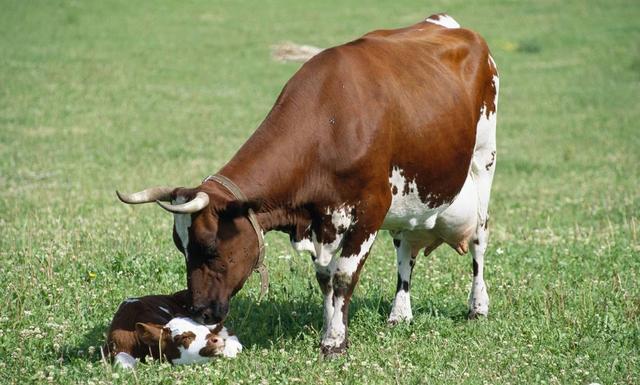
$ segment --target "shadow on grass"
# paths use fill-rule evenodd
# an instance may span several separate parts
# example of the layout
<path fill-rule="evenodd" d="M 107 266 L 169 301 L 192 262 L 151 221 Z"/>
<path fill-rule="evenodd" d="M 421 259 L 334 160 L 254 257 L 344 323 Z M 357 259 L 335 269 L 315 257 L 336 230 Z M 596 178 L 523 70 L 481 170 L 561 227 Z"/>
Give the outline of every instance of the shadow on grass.
<path fill-rule="evenodd" d="M 244 298 L 237 298 L 232 301 L 231 316 L 225 324 L 236 333 L 246 347 L 270 348 L 281 341 L 300 339 L 310 335 L 319 342 L 323 319 L 321 300 L 315 296 L 306 302 L 299 299 L 287 300 L 275 296 L 267 298 L 260 303 Z M 391 300 L 382 296 L 373 294 L 365 298 L 357 297 L 352 300 L 350 310 L 350 323 L 357 322 L 371 322 L 384 327 L 391 307 Z M 460 324 L 468 322 L 467 316 L 468 310 L 464 303 L 448 303 L 444 301 L 416 301 L 414 308 L 414 316 L 425 316 L 436 319 L 448 319 L 455 324 Z"/>
<path fill-rule="evenodd" d="M 306 298 L 275 294 L 269 295 L 262 301 L 258 302 L 251 298 L 237 297 L 232 300 L 230 316 L 224 324 L 235 332 L 246 348 L 257 348 L 268 349 L 282 342 L 312 337 L 319 342 L 323 319 L 322 302 L 317 293 L 312 293 Z M 68 363 L 78 360 L 97 362 L 102 360 L 100 347 L 104 345 L 106 333 L 109 325 L 105 323 L 96 325 L 83 335 L 79 342 L 65 347 L 64 363 Z M 384 327 L 391 307 L 391 299 L 378 293 L 373 293 L 366 298 L 354 297 L 350 309 L 350 322 L 370 322 Z M 453 304 L 442 301 L 426 300 L 422 301 L 414 301 L 414 315 L 448 319 L 457 324 L 467 322 L 467 310 L 463 303 Z"/>
<path fill-rule="evenodd" d="M 67 364 L 79 360 L 93 362 L 98 362 L 102 360 L 100 349 L 105 343 L 107 330 L 109 326 L 107 323 L 94 325 L 88 332 L 84 334 L 79 342 L 73 345 L 68 345 L 64 347 L 65 354 L 64 359 L 64 363 Z"/>

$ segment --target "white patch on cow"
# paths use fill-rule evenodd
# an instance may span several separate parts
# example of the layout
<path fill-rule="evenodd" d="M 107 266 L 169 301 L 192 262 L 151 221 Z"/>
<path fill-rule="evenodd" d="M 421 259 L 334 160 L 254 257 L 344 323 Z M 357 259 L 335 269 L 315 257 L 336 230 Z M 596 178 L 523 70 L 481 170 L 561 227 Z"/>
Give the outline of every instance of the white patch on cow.
<path fill-rule="evenodd" d="M 425 21 L 428 22 L 452 29 L 461 27 L 459 23 L 454 19 L 450 16 L 445 14 L 440 14 L 438 15 L 434 15 L 426 19 Z"/>
<path fill-rule="evenodd" d="M 322 243 L 317 241 L 315 234 L 312 234 L 313 243 L 315 248 L 315 253 L 316 257 L 315 264 L 322 267 L 327 267 L 331 262 L 334 256 L 338 251 L 342 245 L 343 235 L 336 233 L 336 237 L 335 240 L 329 243 Z"/>
<path fill-rule="evenodd" d="M 123 301 L 123 302 L 127 304 L 131 303 L 135 303 L 141 301 L 137 298 L 128 298 Z"/>
<path fill-rule="evenodd" d="M 344 273 L 348 275 L 353 275 L 356 271 L 358 267 L 361 263 L 364 257 L 369 251 L 371 249 L 372 245 L 376 238 L 376 232 L 370 234 L 368 238 L 364 241 L 358 254 L 350 255 L 352 256 L 346 257 L 342 256 L 337 259 L 336 269 L 335 271 L 340 273 Z"/>
<path fill-rule="evenodd" d="M 326 330 L 322 340 L 322 345 L 326 347 L 339 347 L 344 342 L 346 335 L 346 327 L 343 321 L 343 315 L 342 310 L 344 303 L 344 298 L 340 296 L 334 298 L 333 302 L 333 315 L 329 324 L 326 328 Z"/>
<path fill-rule="evenodd" d="M 315 257 L 315 262 L 316 266 L 321 268 L 326 269 L 342 246 L 344 234 L 354 222 L 352 214 L 353 206 L 344 205 L 336 209 L 327 208 L 325 213 L 331 216 L 331 223 L 334 228 L 335 238 L 332 242 L 323 243 L 318 241 L 315 233 L 312 233 L 310 244 L 313 244 L 313 252 L 311 252 Z M 303 240 L 294 245 L 294 247 L 305 249 L 311 246 Z"/>
<path fill-rule="evenodd" d="M 191 214 L 174 214 L 174 219 L 176 231 L 181 241 L 183 248 L 185 256 L 188 260 L 189 229 L 191 227 L 192 221 Z M 187 201 L 186 197 L 178 196 L 171 204 L 181 204 Z"/>
<path fill-rule="evenodd" d="M 406 181 L 403 170 L 398 167 L 393 167 L 389 181 L 392 192 L 392 201 L 381 228 L 389 230 L 428 230 L 434 227 L 437 215 L 448 207 L 448 203 L 437 207 L 432 207 L 428 195 L 426 203 L 421 200 L 415 180 Z M 405 193 L 405 186 L 407 186 L 407 190 Z"/>
<path fill-rule="evenodd" d="M 490 55 L 488 55 L 488 59 L 489 65 L 490 65 L 492 69 L 497 70 L 497 66 L 492 56 Z"/>
<path fill-rule="evenodd" d="M 323 347 L 340 347 L 344 342 L 346 335 L 346 326 L 343 320 L 343 312 L 344 298 L 341 296 L 333 296 L 332 289 L 330 295 L 325 295 L 324 301 L 325 313 L 324 335 L 322 341 Z M 366 240 L 361 244 L 359 253 L 346 257 L 339 257 L 333 260 L 328 267 L 332 274 L 337 273 L 345 274 L 351 277 L 358 268 L 365 256 L 370 250 L 376 238 L 377 232 L 370 234 Z"/>
<path fill-rule="evenodd" d="M 475 179 L 477 199 L 477 224 L 474 235 L 475 241 L 470 243 L 470 249 L 472 257 L 477 267 L 477 271 L 473 278 L 470 291 L 468 304 L 470 317 L 475 317 L 479 315 L 486 316 L 489 310 L 489 298 L 486 285 L 483 278 L 484 264 L 484 258 L 488 241 L 488 230 L 486 224 L 488 213 L 492 181 L 495 170 L 496 158 L 496 130 L 499 89 L 499 76 L 493 75 L 493 83 L 496 91 L 494 103 L 497 110 L 486 115 L 486 106 L 482 107 L 477 127 L 476 147 L 474 153 L 471 173 Z M 497 71 L 494 60 L 489 56 L 490 65 Z"/>
<path fill-rule="evenodd" d="M 316 248 L 314 244 L 311 240 L 307 238 L 303 238 L 298 242 L 291 242 L 293 249 L 299 254 L 303 252 L 307 252 L 311 254 L 311 255 L 315 257 Z"/>
<path fill-rule="evenodd" d="M 409 292 L 405 292 L 403 289 L 397 292 L 392 305 L 392 309 L 388 321 L 389 323 L 408 322 L 412 320 L 413 318 Z"/>
<path fill-rule="evenodd" d="M 167 314 L 171 316 L 172 314 L 168 309 L 162 306 L 158 306 L 160 307 L 158 308 Z"/>
<path fill-rule="evenodd" d="M 487 316 L 489 309 L 489 298 L 484 280 L 481 278 L 474 277 L 471 288 L 470 293 L 468 306 L 471 315 L 478 315 Z"/>
<path fill-rule="evenodd" d="M 478 195 L 477 184 L 472 174 L 469 173 L 462 188 L 446 210 L 439 214 L 434 229 L 438 237 L 452 245 L 465 241 L 471 237 L 477 226 L 478 210 Z"/>
<path fill-rule="evenodd" d="M 129 354 L 125 352 L 120 352 L 114 356 L 114 365 L 118 367 L 120 367 L 124 369 L 134 369 L 137 363 L 136 359 Z"/>
<path fill-rule="evenodd" d="M 347 205 L 343 205 L 334 210 L 327 208 L 326 213 L 327 215 L 331 215 L 331 221 L 337 233 L 344 233 L 353 223 L 353 218 L 352 214 L 354 207 Z"/>
<path fill-rule="evenodd" d="M 413 318 L 409 293 L 401 288 L 397 292 L 393 302 L 392 307 L 388 321 L 390 323 L 396 323 L 402 321 L 409 321 Z M 397 249 L 397 258 L 398 272 L 401 282 L 406 282 L 410 283 L 411 279 L 411 273 L 412 269 L 411 264 L 411 247 L 409 242 L 405 241 L 401 241 L 400 245 Z"/>

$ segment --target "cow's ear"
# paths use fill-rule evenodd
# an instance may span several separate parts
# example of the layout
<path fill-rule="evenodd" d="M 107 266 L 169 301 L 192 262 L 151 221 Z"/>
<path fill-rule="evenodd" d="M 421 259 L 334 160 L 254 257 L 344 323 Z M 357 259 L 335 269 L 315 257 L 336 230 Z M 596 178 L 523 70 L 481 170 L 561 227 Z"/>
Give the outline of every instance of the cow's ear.
<path fill-rule="evenodd" d="M 152 323 L 145 323 L 137 322 L 135 328 L 136 328 L 136 332 L 141 341 L 150 346 L 157 345 L 161 343 L 161 342 L 165 343 L 171 340 L 171 333 L 169 329 L 164 327 L 164 326 Z"/>

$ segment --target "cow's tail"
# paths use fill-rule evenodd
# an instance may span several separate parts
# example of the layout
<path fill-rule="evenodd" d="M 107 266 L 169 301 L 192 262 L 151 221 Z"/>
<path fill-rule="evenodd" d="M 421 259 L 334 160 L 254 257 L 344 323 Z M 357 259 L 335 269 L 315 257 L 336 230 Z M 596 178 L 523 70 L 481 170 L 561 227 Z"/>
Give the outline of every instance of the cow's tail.
<path fill-rule="evenodd" d="M 454 19 L 450 16 L 444 13 L 440 13 L 438 14 L 434 14 L 425 19 L 425 21 L 431 23 L 442 26 L 446 28 L 461 28 L 460 24 Z"/>

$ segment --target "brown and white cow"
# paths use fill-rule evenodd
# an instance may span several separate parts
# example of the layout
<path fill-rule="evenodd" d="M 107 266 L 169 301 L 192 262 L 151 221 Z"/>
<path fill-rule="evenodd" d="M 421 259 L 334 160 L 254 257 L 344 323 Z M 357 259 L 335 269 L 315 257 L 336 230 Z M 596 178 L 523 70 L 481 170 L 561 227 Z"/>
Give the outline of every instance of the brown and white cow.
<path fill-rule="evenodd" d="M 498 93 L 498 73 L 485 41 L 475 32 L 460 27 L 450 16 L 440 14 L 403 29 L 373 31 L 354 41 L 323 51 L 305 63 L 286 85 L 265 120 L 218 174 L 228 178 L 247 199 L 241 199 L 218 180 L 209 178 L 196 188 L 152 188 L 130 195 L 118 194 L 125 203 L 157 202 L 175 214 L 174 242 L 186 257 L 188 284 L 195 317 L 204 323 L 218 322 L 227 315 L 229 299 L 241 288 L 257 263 L 262 232 L 278 230 L 288 233 L 296 250 L 310 251 L 324 298 L 324 324 L 321 349 L 325 354 L 341 353 L 346 349 L 349 303 L 361 270 L 379 230 L 386 229 L 392 234 L 397 251 L 398 283 L 389 323 L 412 319 L 409 291 L 412 270 L 420 248 L 427 254 L 444 242 L 462 254 L 470 249 L 473 257 L 473 279 L 469 301 L 469 316 L 487 315 L 489 301 L 483 277 L 484 254 L 487 246 L 489 197 L 496 160 L 495 128 Z M 252 226 L 248 215 L 254 211 L 259 226 Z"/>

